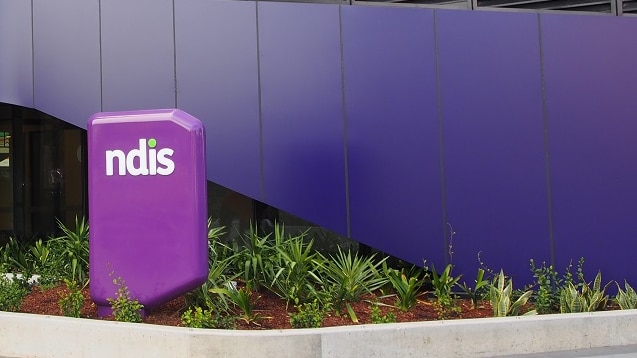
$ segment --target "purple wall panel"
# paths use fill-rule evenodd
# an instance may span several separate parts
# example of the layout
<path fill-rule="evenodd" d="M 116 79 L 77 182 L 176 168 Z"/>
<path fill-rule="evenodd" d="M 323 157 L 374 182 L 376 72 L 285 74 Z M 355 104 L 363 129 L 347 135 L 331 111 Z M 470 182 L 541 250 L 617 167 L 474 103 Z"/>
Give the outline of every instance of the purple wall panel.
<path fill-rule="evenodd" d="M 136 1 L 120 0 L 101 1 L 101 30 L 103 111 L 137 110 L 175 107 L 175 84 L 173 18 L 173 0 L 140 0 Z"/>
<path fill-rule="evenodd" d="M 496 271 L 502 268 L 509 274 L 530 281 L 529 259 L 550 261 L 548 202 L 541 87 L 538 25 L 537 14 L 452 11 L 437 11 L 439 49 L 441 105 L 443 128 L 447 221 L 456 233 L 452 240 L 453 252 L 452 259 L 458 270 L 473 278 L 478 266 L 478 253 L 485 264 Z"/>
<path fill-rule="evenodd" d="M 606 279 L 637 281 L 637 275 L 629 268 L 634 259 L 636 246 L 633 233 L 637 231 L 637 153 L 637 109 L 634 104 L 637 91 L 637 73 L 633 70 L 637 59 L 637 48 L 628 39 L 637 39 L 637 22 L 630 18 L 588 16 L 542 15 L 542 33 L 544 46 L 545 80 L 549 126 L 551 171 L 556 262 L 558 268 L 564 267 L 571 259 L 575 262 L 583 255 L 590 280 L 600 268 Z"/>
<path fill-rule="evenodd" d="M 34 5 L 34 44 L 35 108 L 80 127 L 86 128 L 88 118 L 93 114 L 100 111 L 101 103 L 99 28 L 99 4 L 97 0 L 88 1 L 66 0 L 52 2 L 44 0 L 35 0 Z M 68 11 L 71 6 L 75 11 Z M 76 16 L 79 12 L 83 16 Z"/>
<path fill-rule="evenodd" d="M 33 87 L 32 32 L 31 2 L 25 1 L 1 1 L 0 6 L 0 102 L 9 103 L 33 108 Z"/>
<path fill-rule="evenodd" d="M 422 263 L 423 258 L 444 260 L 442 223 L 439 136 L 437 108 L 433 15 L 433 10 L 372 7 L 344 7 L 342 11 L 345 81 L 350 214 L 352 238 L 416 263 Z"/>
<path fill-rule="evenodd" d="M 208 179 L 256 199 L 261 199 L 261 186 L 259 130 L 258 76 L 256 36 L 256 4 L 252 2 L 198 0 L 200 1 L 176 1 L 175 8 L 178 93 L 177 106 L 199 118 L 207 128 L 207 145 Z"/>
<path fill-rule="evenodd" d="M 259 25 L 263 161 L 265 202 L 310 221 L 341 233 L 346 232 L 344 141 L 340 45 L 339 36 L 339 7 L 335 5 L 307 4 L 295 4 L 258 2 Z"/>

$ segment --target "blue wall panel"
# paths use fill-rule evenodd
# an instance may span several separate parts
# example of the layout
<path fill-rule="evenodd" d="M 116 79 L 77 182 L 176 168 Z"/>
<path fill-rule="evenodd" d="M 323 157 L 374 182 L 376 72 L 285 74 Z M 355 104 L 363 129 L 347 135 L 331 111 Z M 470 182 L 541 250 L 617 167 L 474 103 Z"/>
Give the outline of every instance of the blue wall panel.
<path fill-rule="evenodd" d="M 27 1 L 1 1 L 0 6 L 0 102 L 9 103 L 33 108 L 33 87 L 32 34 L 31 3 Z"/>
<path fill-rule="evenodd" d="M 335 5 L 307 4 L 295 4 L 258 2 L 259 25 L 263 162 L 265 199 L 269 204 L 341 233 L 346 232 L 346 220 L 344 140 L 340 44 L 339 37 L 339 7 Z"/>
<path fill-rule="evenodd" d="M 629 264 L 633 262 L 636 247 L 634 235 L 637 230 L 637 111 L 635 104 L 637 89 L 637 74 L 633 67 L 637 60 L 637 48 L 630 39 L 637 39 L 637 23 L 634 18 L 624 18 L 584 16 L 542 15 L 542 30 L 544 47 L 545 79 L 549 125 L 556 262 L 558 268 L 565 267 L 569 260 L 576 262 L 581 255 L 585 258 L 590 280 L 599 268 L 607 278 L 637 280 L 637 275 Z"/>
<path fill-rule="evenodd" d="M 485 264 L 495 270 L 502 268 L 508 273 L 525 279 L 530 276 L 528 267 L 530 258 L 541 261 L 550 259 L 548 200 L 541 87 L 538 24 L 537 14 L 491 12 L 437 11 L 439 47 L 441 105 L 443 128 L 447 221 L 456 233 L 451 243 L 454 253 L 451 258 L 459 271 L 473 276 L 478 266 L 478 252 Z"/>
<path fill-rule="evenodd" d="M 204 121 L 207 133 L 207 147 L 208 179 L 256 199 L 261 198 L 258 80 L 256 16 L 256 3 L 250 2 L 201 0 L 197 1 L 175 1 L 176 41 L 176 58 L 178 85 L 177 106 Z"/>
<path fill-rule="evenodd" d="M 93 114 L 100 111 L 101 105 L 99 28 L 99 4 L 97 0 L 88 1 L 80 0 L 65 0 L 53 2 L 45 0 L 34 0 L 34 46 L 35 108 L 83 128 L 86 128 L 88 118 Z M 79 12 L 83 16 L 76 16 Z"/>
<path fill-rule="evenodd" d="M 433 10 L 372 7 L 344 7 L 342 11 L 348 160 L 351 235 L 354 239 L 416 263 L 422 263 L 423 259 L 444 260 L 442 223 L 439 130 L 437 108 L 433 15 Z"/>
<path fill-rule="evenodd" d="M 175 81 L 173 21 L 173 0 L 140 0 L 136 1 L 120 0 L 111 0 L 101 2 L 101 28 L 103 111 L 114 111 L 161 108 L 175 108 Z"/>

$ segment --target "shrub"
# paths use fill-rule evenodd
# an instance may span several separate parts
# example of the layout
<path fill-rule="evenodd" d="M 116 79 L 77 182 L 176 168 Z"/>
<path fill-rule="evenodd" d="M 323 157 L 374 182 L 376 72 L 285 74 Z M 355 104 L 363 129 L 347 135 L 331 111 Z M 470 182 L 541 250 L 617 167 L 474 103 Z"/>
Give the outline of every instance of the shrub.
<path fill-rule="evenodd" d="M 116 321 L 138 323 L 142 321 L 142 315 L 141 311 L 144 306 L 138 302 L 138 300 L 130 297 L 130 293 L 122 278 L 118 277 L 112 281 L 118 288 L 116 294 L 116 299 L 110 298 L 107 299 L 112 309 L 113 315 Z"/>
<path fill-rule="evenodd" d="M 200 307 L 195 307 L 197 308 L 187 310 L 182 314 L 181 319 L 182 325 L 192 328 L 207 328 L 230 329 L 235 329 L 234 320 L 231 316 L 222 315 L 217 312 L 213 312 L 209 310 L 204 310 Z"/>
<path fill-rule="evenodd" d="M 535 308 L 539 314 L 545 314 L 559 312 L 560 308 L 560 298 L 562 290 L 569 284 L 574 284 L 574 286 L 579 288 L 585 283 L 583 275 L 583 267 L 584 259 L 583 257 L 578 260 L 577 275 L 577 284 L 574 283 L 573 276 L 571 272 L 572 265 L 570 262 L 561 278 L 552 265 L 547 266 L 543 261 L 541 266 L 536 266 L 533 259 L 530 260 L 530 269 L 535 279 L 534 284 L 530 287 L 536 287 L 536 293 L 534 297 Z"/>
<path fill-rule="evenodd" d="M 10 279 L 5 277 L 4 273 L 0 273 L 0 310 L 14 312 L 18 310 L 24 297 L 27 295 L 28 291 L 24 282 L 17 279 Z"/>
<path fill-rule="evenodd" d="M 290 313 L 290 323 L 293 328 L 317 328 L 321 327 L 324 317 L 324 310 L 320 306 L 317 300 L 316 300 L 311 303 L 305 303 L 296 306 L 297 310 L 297 313 Z"/>
<path fill-rule="evenodd" d="M 378 304 L 372 303 L 370 311 L 370 319 L 373 324 L 392 323 L 396 322 L 396 316 L 392 311 L 388 311 L 386 314 L 382 314 L 381 310 Z"/>
<path fill-rule="evenodd" d="M 63 315 L 69 317 L 73 317 L 77 318 L 81 317 L 81 310 L 83 306 L 85 299 L 76 281 L 64 280 L 69 292 L 61 297 L 58 303 L 59 306 Z"/>

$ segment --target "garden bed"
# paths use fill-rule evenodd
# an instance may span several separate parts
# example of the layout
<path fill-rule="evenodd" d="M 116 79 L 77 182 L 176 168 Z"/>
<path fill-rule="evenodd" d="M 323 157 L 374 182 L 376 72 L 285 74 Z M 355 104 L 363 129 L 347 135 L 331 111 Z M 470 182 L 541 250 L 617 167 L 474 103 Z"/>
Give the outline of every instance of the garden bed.
<path fill-rule="evenodd" d="M 454 303 L 455 309 L 445 312 L 441 311 L 434 298 L 423 296 L 411 310 L 403 311 L 390 306 L 395 302 L 395 297 L 379 297 L 379 295 L 367 294 L 359 301 L 350 304 L 356 315 L 358 322 L 353 322 L 350 316 L 345 313 L 339 315 L 334 313 L 325 315 L 322 327 L 344 326 L 358 324 L 379 323 L 377 318 L 373 320 L 371 309 L 375 301 L 380 310 L 380 315 L 386 317 L 391 312 L 395 317 L 395 322 L 410 322 L 457 319 L 492 317 L 493 313 L 489 302 L 483 300 L 475 310 L 468 299 L 457 299 Z M 236 323 L 236 329 L 258 330 L 271 329 L 291 329 L 290 314 L 297 311 L 291 306 L 286 307 L 285 301 L 265 289 L 254 301 L 255 311 L 261 318 L 252 323 L 247 323 L 239 319 Z M 61 297 L 68 295 L 68 290 L 63 283 L 51 288 L 41 289 L 36 286 L 23 300 L 19 312 L 61 317 L 62 313 L 58 303 Z M 186 308 L 186 301 L 183 295 L 151 311 L 143 321 L 145 323 L 170 326 L 181 326 L 181 315 Z M 83 318 L 98 319 L 97 307 L 90 299 L 88 287 L 82 291 L 85 299 L 81 314 Z M 104 320 L 112 320 L 112 317 L 105 317 Z"/>

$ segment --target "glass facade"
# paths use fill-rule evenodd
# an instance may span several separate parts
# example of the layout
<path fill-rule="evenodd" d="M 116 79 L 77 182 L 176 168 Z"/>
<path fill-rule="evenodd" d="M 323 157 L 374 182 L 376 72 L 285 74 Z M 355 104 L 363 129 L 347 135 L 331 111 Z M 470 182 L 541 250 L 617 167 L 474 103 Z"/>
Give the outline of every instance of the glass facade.
<path fill-rule="evenodd" d="M 56 233 L 57 227 L 56 218 L 68 225 L 74 222 L 74 217 L 85 214 L 87 206 L 85 154 L 86 142 L 86 134 L 84 130 L 36 110 L 7 104 L 0 104 L 0 239 L 5 240 L 10 234 L 20 238 L 45 237 Z"/>

